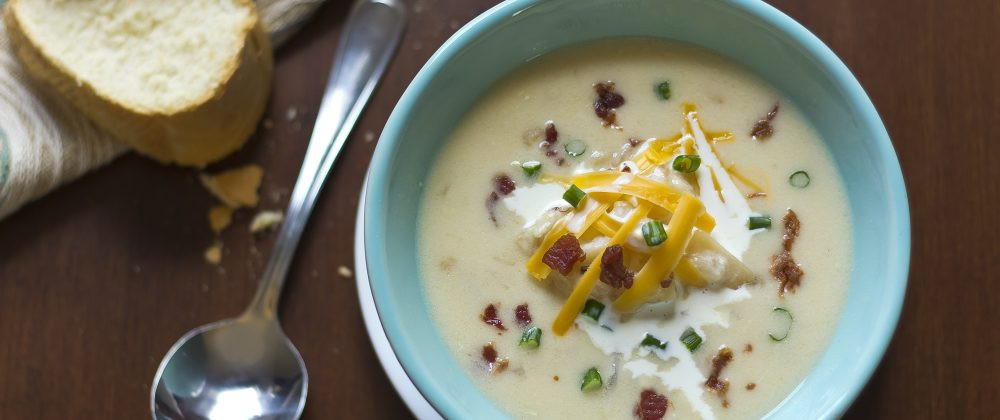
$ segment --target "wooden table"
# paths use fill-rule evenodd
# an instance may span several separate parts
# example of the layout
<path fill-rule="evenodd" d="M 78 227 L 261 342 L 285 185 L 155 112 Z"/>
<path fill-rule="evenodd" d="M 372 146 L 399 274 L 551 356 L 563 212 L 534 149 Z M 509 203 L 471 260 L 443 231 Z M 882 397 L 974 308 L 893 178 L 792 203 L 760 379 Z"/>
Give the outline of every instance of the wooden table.
<path fill-rule="evenodd" d="M 912 211 L 913 245 L 910 285 L 898 331 L 883 363 L 847 416 L 853 418 L 982 418 L 998 414 L 1000 279 L 998 161 L 1000 149 L 1000 4 L 997 0 L 949 1 L 859 0 L 829 2 L 780 0 L 772 3 L 816 33 L 845 61 L 864 85 L 889 129 L 905 174 Z M 220 267 L 204 264 L 202 252 L 213 240 L 205 216 L 214 199 L 198 184 L 195 171 L 163 166 L 131 154 L 27 206 L 0 225 L 0 419 L 147 418 L 149 385 L 159 360 L 175 339 L 192 327 L 237 314 L 249 300 L 275 235 L 254 238 L 246 229 L 252 211 L 238 212 L 233 226 L 222 235 L 226 250 Z M 353 279 L 338 275 L 339 266 L 352 267 L 354 220 L 361 182 L 380 130 L 405 87 L 432 52 L 460 26 L 493 4 L 492 0 L 411 0 L 411 20 L 403 44 L 322 193 L 293 265 L 281 315 L 286 330 L 307 361 L 311 378 L 306 418 L 396 418 L 410 415 L 380 369 L 363 327 Z M 260 130 L 243 151 L 212 168 L 226 168 L 253 161 L 265 167 L 261 208 L 283 210 L 300 163 L 348 3 L 334 0 L 278 55 L 275 89 L 267 114 L 274 127 Z"/>

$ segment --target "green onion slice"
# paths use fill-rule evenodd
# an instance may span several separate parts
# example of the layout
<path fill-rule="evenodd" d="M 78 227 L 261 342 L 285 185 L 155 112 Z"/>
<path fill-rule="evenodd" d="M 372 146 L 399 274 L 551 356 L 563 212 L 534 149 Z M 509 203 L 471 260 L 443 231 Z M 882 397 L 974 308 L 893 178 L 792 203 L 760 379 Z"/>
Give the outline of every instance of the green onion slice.
<path fill-rule="evenodd" d="M 526 176 L 531 177 L 537 174 L 541 170 L 542 166 L 541 162 L 535 161 L 528 161 L 521 164 L 522 169 L 526 175 Z"/>
<path fill-rule="evenodd" d="M 793 187 L 802 188 L 807 187 L 810 183 L 811 179 L 809 175 L 806 171 L 801 170 L 793 173 L 789 178 L 789 182 Z"/>
<path fill-rule="evenodd" d="M 672 164 L 672 168 L 677 171 L 684 173 L 690 173 L 694 172 L 699 168 L 701 161 L 700 155 L 680 155 L 675 158 Z"/>
<path fill-rule="evenodd" d="M 529 328 L 523 332 L 518 346 L 525 348 L 538 348 L 540 344 L 540 340 L 542 332 L 540 328 L 534 326 Z"/>
<path fill-rule="evenodd" d="M 574 184 L 563 194 L 563 199 L 575 208 L 577 208 L 586 195 L 586 193 Z"/>
<path fill-rule="evenodd" d="M 592 367 L 584 374 L 581 385 L 581 390 L 585 392 L 590 392 L 595 391 L 599 389 L 603 386 L 603 382 L 600 374 L 596 367 Z"/>
<path fill-rule="evenodd" d="M 595 322 L 599 319 L 605 307 L 603 303 L 597 300 L 588 298 L 581 313 L 584 317 L 589 319 Z"/>
<path fill-rule="evenodd" d="M 669 100 L 671 97 L 671 86 L 669 81 L 663 81 L 655 86 L 655 90 L 659 97 L 663 100 Z"/>
<path fill-rule="evenodd" d="M 681 342 L 687 347 L 690 352 L 694 352 L 698 348 L 702 342 L 702 338 L 696 333 L 692 327 L 688 327 L 682 334 L 680 338 Z"/>
<path fill-rule="evenodd" d="M 642 233 L 646 244 L 651 247 L 656 246 L 667 240 L 667 234 L 664 228 L 663 223 L 658 220 L 652 220 L 642 225 Z"/>
<path fill-rule="evenodd" d="M 582 140 L 576 140 L 569 141 L 564 147 L 566 153 L 573 157 L 580 156 L 586 152 L 587 146 Z"/>
<path fill-rule="evenodd" d="M 747 225 L 749 230 L 754 230 L 758 229 L 765 228 L 769 229 L 772 225 L 771 216 L 750 216 Z"/>
<path fill-rule="evenodd" d="M 768 333 L 768 336 L 774 341 L 779 342 L 784 340 L 788 335 L 793 323 L 794 319 L 791 313 L 787 309 L 779 307 L 775 307 L 773 311 L 786 320 L 786 323 L 784 331 L 780 336 L 776 336 L 776 334 Z"/>
<path fill-rule="evenodd" d="M 647 333 L 644 337 L 640 344 L 641 346 L 652 347 L 658 348 L 662 350 L 665 350 L 667 346 L 667 342 L 662 342 L 655 337 Z"/>

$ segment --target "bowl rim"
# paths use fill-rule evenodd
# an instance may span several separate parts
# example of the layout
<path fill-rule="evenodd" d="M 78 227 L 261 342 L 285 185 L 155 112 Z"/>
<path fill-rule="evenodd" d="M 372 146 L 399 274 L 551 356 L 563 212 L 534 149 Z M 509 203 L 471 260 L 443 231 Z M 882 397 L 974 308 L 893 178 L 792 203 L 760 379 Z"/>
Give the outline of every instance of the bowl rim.
<path fill-rule="evenodd" d="M 844 413 L 868 382 L 885 354 L 900 318 L 908 280 L 911 245 L 911 231 L 908 199 L 900 165 L 887 131 L 873 103 L 854 75 L 836 54 L 814 34 L 799 23 L 776 8 L 760 0 L 718 0 L 721 6 L 734 8 L 784 34 L 827 71 L 835 84 L 843 89 L 851 105 L 863 119 L 859 125 L 872 135 L 878 157 L 885 164 L 886 186 L 892 195 L 887 197 L 890 212 L 897 224 L 896 258 L 890 261 L 889 290 L 895 290 L 884 303 L 885 322 L 875 324 L 869 333 L 877 337 L 855 363 L 863 368 L 852 370 L 851 386 L 841 391 L 840 396 L 821 414 L 822 418 L 839 417 Z M 459 29 L 441 45 L 416 74 L 393 109 L 381 134 L 369 167 L 367 189 L 367 197 L 380 197 L 379 191 L 387 191 L 392 169 L 391 161 L 405 127 L 404 123 L 436 75 L 463 49 L 510 18 L 525 10 L 545 2 L 545 0 L 505 0 L 477 16 Z M 384 255 L 373 251 L 380 249 L 371 238 L 384 238 L 386 233 L 377 220 L 377 200 L 367 200 L 363 209 L 365 216 L 364 232 L 367 267 L 374 299 L 388 340 L 403 368 L 418 390 L 437 411 L 446 417 L 456 417 L 464 412 L 457 402 L 443 396 L 438 386 L 421 372 L 414 372 L 412 366 L 417 364 L 415 352 L 399 352 L 395 341 L 402 329 L 393 316 L 380 316 L 384 311 L 393 309 L 384 305 L 389 290 L 376 279 L 387 278 Z M 782 405 L 778 404 L 768 415 Z"/>

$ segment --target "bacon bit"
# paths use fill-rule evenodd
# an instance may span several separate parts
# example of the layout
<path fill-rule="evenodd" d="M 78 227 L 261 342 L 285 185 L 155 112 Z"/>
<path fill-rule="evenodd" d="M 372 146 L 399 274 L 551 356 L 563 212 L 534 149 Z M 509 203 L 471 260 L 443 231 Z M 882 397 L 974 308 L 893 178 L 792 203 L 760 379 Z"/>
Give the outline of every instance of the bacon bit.
<path fill-rule="evenodd" d="M 495 209 L 496 209 L 496 203 L 500 200 L 499 196 L 496 191 L 492 191 L 486 201 L 486 207 L 488 212 L 489 218 L 493 223 L 495 227 L 499 227 L 498 221 L 497 221 Z"/>
<path fill-rule="evenodd" d="M 482 357 L 485 362 L 491 366 L 497 361 L 498 354 L 494 346 L 494 342 L 490 342 L 483 346 L 482 351 Z"/>
<path fill-rule="evenodd" d="M 605 249 L 601 259 L 601 266 L 600 281 L 605 283 L 614 288 L 622 288 L 629 289 L 632 285 L 634 278 L 634 273 L 629 270 L 624 264 L 624 253 L 621 245 L 614 245 Z"/>
<path fill-rule="evenodd" d="M 674 279 L 674 275 L 672 271 L 668 277 L 664 280 L 660 282 L 661 289 L 662 288 L 667 288 L 671 286 Z"/>
<path fill-rule="evenodd" d="M 493 183 L 494 191 L 491 192 L 486 202 L 486 207 L 488 212 L 489 218 L 493 223 L 495 227 L 499 227 L 496 215 L 496 204 L 500 199 L 500 195 L 508 195 L 516 189 L 516 184 L 510 177 L 503 173 L 494 176 Z"/>
<path fill-rule="evenodd" d="M 750 353 L 753 351 L 753 347 L 752 344 L 748 343 L 747 343 L 744 348 L 743 352 L 746 353 Z"/>
<path fill-rule="evenodd" d="M 756 384 L 752 382 L 747 384 L 746 383 L 745 389 L 749 391 L 751 391 L 755 389 L 756 388 Z"/>
<path fill-rule="evenodd" d="M 638 145 L 642 143 L 642 140 L 635 138 L 629 138 L 628 141 L 629 146 L 633 148 L 637 147 Z"/>
<path fill-rule="evenodd" d="M 544 150 L 545 156 L 553 158 L 558 166 L 563 166 L 565 163 L 565 159 L 559 156 L 559 151 L 553 147 L 558 141 L 559 133 L 554 123 L 550 121 L 546 123 L 545 131 L 545 139 L 539 145 L 540 148 Z"/>
<path fill-rule="evenodd" d="M 528 307 L 527 303 L 519 305 L 515 308 L 515 318 L 518 325 L 522 327 L 526 327 L 527 325 L 531 324 L 532 320 Z"/>
<path fill-rule="evenodd" d="M 773 134 L 774 130 L 773 126 L 771 124 L 772 120 L 776 117 L 779 109 L 779 103 L 776 102 L 772 108 L 765 117 L 758 120 L 753 126 L 750 132 L 750 134 L 754 140 L 763 140 L 768 138 Z"/>
<path fill-rule="evenodd" d="M 620 172 L 631 173 L 631 168 L 627 166 L 623 166 L 623 167 Z"/>
<path fill-rule="evenodd" d="M 634 410 L 635 416 L 642 420 L 649 420 L 662 419 L 666 414 L 668 405 L 668 401 L 665 396 L 650 389 L 644 389 L 640 395 L 640 400 Z"/>
<path fill-rule="evenodd" d="M 572 233 L 567 233 L 558 239 L 544 255 L 542 259 L 543 263 L 565 276 L 569 274 L 575 264 L 584 260 L 586 255 L 580 246 L 578 239 Z"/>
<path fill-rule="evenodd" d="M 491 373 L 496 374 L 502 373 L 504 371 L 509 367 L 509 358 L 502 358 L 497 361 L 491 368 Z"/>
<path fill-rule="evenodd" d="M 615 84 L 610 81 L 605 82 L 600 82 L 593 85 L 597 94 L 597 98 L 594 103 L 595 114 L 602 120 L 605 127 L 611 126 L 617 129 L 616 120 L 616 108 L 621 107 L 625 102 L 624 97 L 616 92 L 614 88 Z"/>
<path fill-rule="evenodd" d="M 783 296 L 787 292 L 793 292 L 800 285 L 802 277 L 804 273 L 800 266 L 794 259 L 791 254 L 792 247 L 800 231 L 801 224 L 795 212 L 789 209 L 782 221 L 784 228 L 784 233 L 782 239 L 782 250 L 777 254 L 772 257 L 772 263 L 770 267 L 770 272 L 779 282 L 779 296 Z"/>
<path fill-rule="evenodd" d="M 494 184 L 496 191 L 500 192 L 504 196 L 508 195 L 516 189 L 516 185 L 512 179 L 505 174 L 502 173 L 495 176 L 494 180 Z"/>
<path fill-rule="evenodd" d="M 717 354 L 712 360 L 712 368 L 709 378 L 705 381 L 705 386 L 722 398 L 724 407 L 728 406 L 728 402 L 725 397 L 725 395 L 729 388 L 729 381 L 719 378 L 722 371 L 733 359 L 733 354 L 732 350 L 725 346 L 720 348 Z"/>
<path fill-rule="evenodd" d="M 553 380 L 555 381 L 559 381 L 560 379 L 558 375 L 554 375 L 556 376 L 553 376 Z"/>
<path fill-rule="evenodd" d="M 506 370 L 509 365 L 509 359 L 505 358 L 499 358 L 493 342 L 489 342 L 483 346 L 481 356 L 486 363 L 490 373 L 497 374 Z"/>
<path fill-rule="evenodd" d="M 484 312 L 481 316 L 481 319 L 487 324 L 495 327 L 501 331 L 506 331 L 507 329 L 499 318 L 498 316 L 496 307 L 491 303 L 485 308 Z"/>
<path fill-rule="evenodd" d="M 801 278 L 804 273 L 800 265 L 796 263 L 788 250 L 783 250 L 773 257 L 770 272 L 779 282 L 779 296 L 783 296 L 787 292 L 794 292 L 801 282 Z"/>
<path fill-rule="evenodd" d="M 758 191 L 755 192 L 751 193 L 750 193 L 746 195 L 746 199 L 751 200 L 749 199 L 760 198 L 764 198 L 768 195 L 766 193 Z"/>
<path fill-rule="evenodd" d="M 545 147 L 550 147 L 556 144 L 558 140 L 558 132 L 554 123 L 550 121 L 546 123 L 545 132 Z"/>
<path fill-rule="evenodd" d="M 782 247 L 790 252 L 795 240 L 799 235 L 801 223 L 796 214 L 793 210 L 789 209 L 784 217 L 783 216 L 782 222 L 784 229 L 784 233 L 782 239 Z"/>

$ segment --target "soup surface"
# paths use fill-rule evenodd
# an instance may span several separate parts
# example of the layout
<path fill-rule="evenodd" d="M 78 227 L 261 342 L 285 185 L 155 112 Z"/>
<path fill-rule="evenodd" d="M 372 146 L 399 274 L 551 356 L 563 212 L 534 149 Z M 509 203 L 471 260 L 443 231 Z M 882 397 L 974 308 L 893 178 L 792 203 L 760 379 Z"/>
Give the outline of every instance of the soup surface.
<path fill-rule="evenodd" d="M 764 415 L 792 392 L 820 356 L 835 326 L 849 277 L 851 244 L 849 215 L 843 185 L 816 132 L 789 101 L 748 71 L 711 53 L 688 46 L 648 39 L 616 39 L 572 47 L 535 59 L 497 84 L 465 115 L 434 164 L 424 192 L 418 240 L 423 284 L 438 330 L 467 376 L 501 409 L 513 417 L 570 418 L 657 418 L 662 416 L 682 418 L 746 418 Z M 570 235 L 563 257 L 581 249 L 586 256 L 569 258 L 570 269 L 560 273 L 560 248 L 545 241 Z M 589 301 L 570 299 L 574 287 Z M 578 194 L 563 194 L 577 184 L 583 185 Z M 580 286 L 589 275 L 593 288 Z M 572 316 L 559 321 L 560 310 Z"/>

